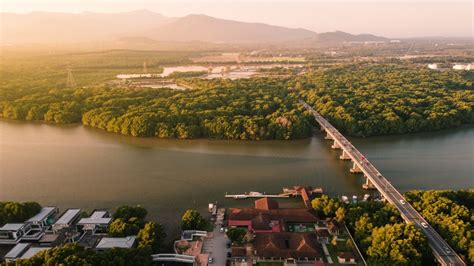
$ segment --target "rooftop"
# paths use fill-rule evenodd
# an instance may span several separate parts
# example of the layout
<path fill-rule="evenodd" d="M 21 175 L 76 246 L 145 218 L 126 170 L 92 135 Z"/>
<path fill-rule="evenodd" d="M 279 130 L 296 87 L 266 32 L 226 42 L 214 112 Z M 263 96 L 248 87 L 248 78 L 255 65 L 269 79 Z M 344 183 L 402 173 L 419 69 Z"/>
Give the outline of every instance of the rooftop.
<path fill-rule="evenodd" d="M 8 223 L 1 227 L 0 226 L 0 231 L 15 231 L 19 230 L 25 226 L 25 224 L 23 223 Z"/>
<path fill-rule="evenodd" d="M 263 233 L 257 234 L 254 240 L 254 247 L 256 256 L 268 258 L 319 258 L 321 253 L 319 244 L 314 233 L 291 233 L 286 232 L 282 233 Z"/>
<path fill-rule="evenodd" d="M 255 201 L 255 208 L 258 209 L 266 210 L 277 209 L 279 208 L 278 202 L 277 202 L 274 200 L 266 197 Z"/>
<path fill-rule="evenodd" d="M 43 221 L 49 217 L 49 216 L 55 212 L 56 212 L 56 208 L 54 207 L 43 207 L 39 213 L 27 220 L 27 222 L 39 222 Z"/>
<path fill-rule="evenodd" d="M 229 220 L 252 220 L 256 218 L 262 220 L 270 221 L 281 220 L 285 222 L 306 223 L 311 223 L 319 221 L 317 217 L 311 210 L 305 209 L 294 208 L 276 209 L 266 210 L 262 209 L 248 208 L 229 208 Z"/>
<path fill-rule="evenodd" d="M 6 260 L 7 259 L 15 259 L 19 257 L 30 245 L 29 243 L 18 243 L 4 256 Z"/>
<path fill-rule="evenodd" d="M 67 211 L 63 213 L 61 217 L 53 224 L 57 225 L 67 225 L 71 223 L 80 213 L 81 209 L 68 209 Z"/>
<path fill-rule="evenodd" d="M 96 247 L 98 249 L 122 248 L 132 248 L 135 242 L 136 238 L 136 236 L 126 236 L 128 237 L 118 238 L 105 237 L 100 240 Z"/>
<path fill-rule="evenodd" d="M 106 211 L 94 211 L 89 218 L 82 218 L 78 223 L 78 225 L 91 224 L 108 224 L 111 222 L 112 218 L 107 216 L 109 216 L 109 213 Z"/>
<path fill-rule="evenodd" d="M 44 250 L 47 250 L 51 248 L 49 247 L 30 247 L 21 257 L 21 259 L 28 259 L 32 257 L 38 253 Z"/>

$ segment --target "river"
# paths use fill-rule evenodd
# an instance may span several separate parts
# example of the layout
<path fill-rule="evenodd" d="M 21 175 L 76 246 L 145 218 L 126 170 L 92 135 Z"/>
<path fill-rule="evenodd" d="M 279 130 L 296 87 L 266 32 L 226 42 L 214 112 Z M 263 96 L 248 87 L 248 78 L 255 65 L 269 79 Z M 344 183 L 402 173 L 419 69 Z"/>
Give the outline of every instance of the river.
<path fill-rule="evenodd" d="M 264 141 L 170 140 L 137 138 L 110 133 L 78 125 L 57 126 L 40 123 L 19 122 L 0 120 L 0 201 L 37 201 L 45 205 L 54 205 L 63 209 L 69 207 L 80 207 L 89 210 L 96 208 L 113 208 L 122 204 L 143 205 L 151 212 L 151 217 L 172 227 L 186 207 L 205 211 L 208 203 L 216 201 L 225 206 L 251 204 L 251 200 L 237 201 L 224 199 L 225 193 L 240 193 L 252 191 L 279 193 L 284 186 L 307 185 L 324 188 L 325 193 L 333 195 L 362 195 L 366 193 L 360 188 L 364 181 L 361 176 L 348 173 L 350 163 L 338 160 L 339 152 L 330 149 L 330 145 L 319 132 L 309 139 L 293 141 Z M 451 130 L 396 136 L 375 137 L 351 140 L 395 186 L 403 192 L 413 189 L 461 189 L 474 187 L 474 125 Z"/>

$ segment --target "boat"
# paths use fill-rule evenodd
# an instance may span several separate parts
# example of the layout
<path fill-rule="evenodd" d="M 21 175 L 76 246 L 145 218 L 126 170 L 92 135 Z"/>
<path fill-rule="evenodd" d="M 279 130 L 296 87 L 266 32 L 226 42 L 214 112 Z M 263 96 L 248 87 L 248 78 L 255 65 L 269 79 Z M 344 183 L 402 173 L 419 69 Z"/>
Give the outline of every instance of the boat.
<path fill-rule="evenodd" d="M 370 195 L 369 194 L 365 194 L 363 198 L 363 201 L 368 201 L 370 199 Z"/>
<path fill-rule="evenodd" d="M 236 199 L 244 199 L 248 198 L 248 196 L 244 194 L 240 194 L 238 195 L 234 195 L 233 198 Z"/>
<path fill-rule="evenodd" d="M 349 201 L 348 197 L 343 195 L 341 198 L 344 203 L 348 204 L 349 202 Z"/>
<path fill-rule="evenodd" d="M 259 192 L 252 192 L 254 191 L 248 193 L 250 194 L 247 195 L 252 196 L 261 196 L 265 195 Z"/>

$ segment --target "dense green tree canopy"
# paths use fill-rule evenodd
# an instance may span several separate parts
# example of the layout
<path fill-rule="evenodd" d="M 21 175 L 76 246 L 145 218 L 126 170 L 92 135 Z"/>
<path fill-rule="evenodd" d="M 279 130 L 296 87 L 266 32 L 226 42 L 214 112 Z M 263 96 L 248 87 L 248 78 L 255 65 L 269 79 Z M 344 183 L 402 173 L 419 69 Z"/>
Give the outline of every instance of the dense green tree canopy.
<path fill-rule="evenodd" d="M 151 256 L 150 249 L 137 248 L 129 249 L 116 249 L 100 252 L 95 252 L 94 250 L 85 248 L 76 244 L 64 244 L 66 245 L 53 248 L 39 253 L 29 259 L 22 259 L 15 261 L 15 265 L 24 266 L 58 265 L 91 265 L 112 266 L 147 265 L 151 265 Z"/>
<path fill-rule="evenodd" d="M 384 203 L 371 201 L 348 204 L 344 204 L 337 199 L 326 196 L 314 199 L 312 204 L 318 214 L 327 217 L 334 217 L 338 222 L 345 223 L 353 235 L 356 242 L 359 248 L 366 258 L 368 265 L 429 265 L 433 263 L 433 259 L 429 249 L 427 240 L 420 230 L 416 229 L 413 225 L 408 225 L 403 222 L 398 211 L 391 205 Z"/>
<path fill-rule="evenodd" d="M 407 199 L 440 234 L 465 260 L 474 263 L 474 189 L 469 190 L 451 191 L 411 191 L 406 194 Z"/>
<path fill-rule="evenodd" d="M 474 84 L 462 72 L 450 71 L 435 71 L 397 64 L 361 64 L 332 67 L 327 69 L 318 69 L 296 79 L 295 84 L 303 84 L 301 92 L 302 97 L 335 126 L 343 132 L 353 136 L 364 136 L 407 133 L 448 128 L 474 122 Z"/>
<path fill-rule="evenodd" d="M 182 217 L 182 219 L 181 226 L 182 230 L 206 230 L 208 225 L 208 224 L 207 220 L 203 218 L 199 212 L 195 210 L 187 209 L 189 210 L 186 210 Z"/>
<path fill-rule="evenodd" d="M 232 243 L 243 244 L 244 240 L 244 236 L 246 235 L 247 231 L 246 229 L 236 227 L 238 228 L 229 228 L 226 234 L 231 241 Z"/>
<path fill-rule="evenodd" d="M 68 123 L 81 122 L 86 125 L 121 134 L 144 137 L 177 138 L 208 138 L 254 140 L 273 139 L 295 139 L 308 137 L 310 133 L 310 125 L 300 106 L 295 95 L 287 91 L 285 81 L 277 79 L 256 79 L 239 81 L 191 79 L 186 82 L 199 89 L 184 91 L 165 89 L 151 89 L 135 90 L 127 88 L 115 88 L 109 87 L 51 90 L 24 96 L 12 101 L 3 101 L 0 107 L 0 113 L 6 118 L 24 120 L 41 120 L 57 123 Z"/>
<path fill-rule="evenodd" d="M 294 75 L 234 80 L 222 79 L 205 80 L 196 78 L 180 79 L 180 83 L 195 89 L 186 91 L 142 88 L 136 89 L 102 84 L 106 80 L 114 79 L 113 74 L 95 75 L 110 68 L 112 73 L 128 70 L 118 55 L 129 56 L 136 73 L 140 67 L 137 57 L 147 53 L 110 52 L 74 57 L 77 67 L 83 68 L 80 82 L 90 86 L 74 89 L 65 87 L 65 76 L 64 67 L 57 62 L 39 72 L 47 79 L 20 79 L 25 72 L 28 77 L 34 76 L 39 67 L 35 61 L 27 61 L 20 65 L 10 62 L 12 66 L 0 71 L 0 116 L 10 119 L 46 121 L 56 123 L 70 123 L 81 122 L 86 125 L 117 133 L 135 136 L 169 138 L 208 138 L 254 140 L 273 139 L 295 139 L 308 137 L 310 133 L 309 123 L 315 122 L 297 103 L 297 98 L 302 97 L 341 131 L 352 136 L 364 136 L 407 133 L 448 128 L 474 122 L 474 95 L 472 74 L 456 71 L 433 71 L 402 63 L 367 63 L 344 65 L 322 68 L 313 68 L 301 75 Z M 186 55 L 161 54 L 152 54 L 157 62 L 172 63 L 174 55 L 176 62 L 183 60 Z M 86 64 L 95 60 L 100 67 L 94 69 Z M 101 57 L 115 62 L 108 65 L 101 61 Z M 175 76 L 188 76 L 196 73 L 180 73 Z"/>
<path fill-rule="evenodd" d="M 145 219 L 145 218 L 147 214 L 147 210 L 144 208 L 140 206 L 131 206 L 125 205 L 117 208 L 113 215 L 113 218 L 117 219 L 118 218 L 126 219 L 127 220 L 133 217 L 136 217 L 140 219 Z"/>
<path fill-rule="evenodd" d="M 0 227 L 6 223 L 18 223 L 23 222 L 40 212 L 41 208 L 40 204 L 33 202 L 26 202 L 22 203 L 14 202 L 0 202 Z"/>

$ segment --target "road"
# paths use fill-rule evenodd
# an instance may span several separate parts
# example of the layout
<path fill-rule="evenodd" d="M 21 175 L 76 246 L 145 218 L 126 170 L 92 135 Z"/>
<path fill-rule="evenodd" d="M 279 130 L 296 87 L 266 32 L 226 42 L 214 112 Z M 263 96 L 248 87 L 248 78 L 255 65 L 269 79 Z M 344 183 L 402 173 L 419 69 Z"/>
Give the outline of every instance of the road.
<path fill-rule="evenodd" d="M 334 140 L 335 144 L 342 149 L 346 156 L 349 156 L 355 167 L 356 165 L 387 201 L 394 205 L 400 212 L 403 219 L 408 223 L 412 223 L 424 233 L 428 240 L 431 248 L 439 264 L 444 265 L 466 265 L 459 256 L 422 216 L 407 202 L 403 196 L 365 157 L 362 153 L 357 150 L 344 136 L 316 111 L 304 101 L 300 100 L 300 102 L 307 110 L 311 112 L 315 119 L 321 127 L 327 134 L 330 139 Z"/>

